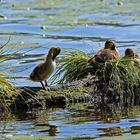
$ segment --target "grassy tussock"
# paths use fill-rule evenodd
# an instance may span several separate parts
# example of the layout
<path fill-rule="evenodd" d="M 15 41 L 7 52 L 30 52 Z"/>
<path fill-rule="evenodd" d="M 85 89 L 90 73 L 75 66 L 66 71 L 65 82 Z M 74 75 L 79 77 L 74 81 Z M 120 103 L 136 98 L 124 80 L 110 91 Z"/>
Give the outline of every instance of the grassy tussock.
<path fill-rule="evenodd" d="M 108 62 L 107 61 L 104 65 L 100 65 L 96 70 L 94 67 L 87 65 L 88 60 L 92 57 L 91 56 L 81 51 L 77 50 L 78 51 L 73 51 L 70 53 L 63 56 L 61 61 L 60 61 L 58 70 L 57 71 L 53 77 L 55 79 L 54 77 L 61 77 L 61 80 L 60 78 L 59 83 L 66 83 L 71 82 L 75 80 L 82 79 L 88 75 L 90 72 L 92 76 L 93 75 L 94 75 L 100 79 L 100 84 L 97 84 L 97 88 L 99 89 L 100 87 L 100 91 L 105 92 L 110 92 L 122 94 L 127 93 L 127 95 L 140 92 L 140 68 L 136 66 L 133 65 L 132 60 L 127 58 L 128 59 L 119 58 L 119 59 Z"/>
<path fill-rule="evenodd" d="M 109 88 L 110 87 L 114 89 L 112 90 L 119 92 L 119 93 L 123 93 L 124 91 L 128 94 L 139 92 L 140 92 L 140 68 L 138 66 L 134 66 L 132 62 L 132 59 L 120 59 L 112 61 L 111 61 L 107 63 L 106 64 L 103 71 L 104 71 L 104 80 L 107 80 Z"/>

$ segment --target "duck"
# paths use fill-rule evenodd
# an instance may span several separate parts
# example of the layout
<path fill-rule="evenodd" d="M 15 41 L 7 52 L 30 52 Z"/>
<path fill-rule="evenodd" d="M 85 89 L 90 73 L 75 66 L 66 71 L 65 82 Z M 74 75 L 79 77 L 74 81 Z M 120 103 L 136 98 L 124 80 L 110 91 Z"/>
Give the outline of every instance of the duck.
<path fill-rule="evenodd" d="M 48 90 L 48 83 L 47 81 L 48 79 L 56 68 L 56 64 L 55 59 L 57 55 L 59 55 L 61 50 L 59 46 L 55 46 L 51 47 L 49 51 L 45 60 L 45 62 L 39 64 L 34 68 L 29 77 L 30 80 L 36 82 L 40 82 L 42 86 L 43 90 Z M 45 84 L 43 82 L 44 80 Z"/>
<path fill-rule="evenodd" d="M 119 56 L 119 52 L 115 44 L 112 40 L 107 40 L 105 43 L 104 48 L 98 51 L 93 57 L 88 60 L 88 63 L 92 65 L 93 66 L 98 66 L 98 64 L 103 64 L 107 61 L 114 60 L 112 59 L 117 59 Z"/>
<path fill-rule="evenodd" d="M 125 51 L 125 56 L 122 58 L 127 59 L 128 59 L 131 64 L 136 66 L 140 66 L 140 59 L 138 55 L 133 49 L 127 48 Z"/>

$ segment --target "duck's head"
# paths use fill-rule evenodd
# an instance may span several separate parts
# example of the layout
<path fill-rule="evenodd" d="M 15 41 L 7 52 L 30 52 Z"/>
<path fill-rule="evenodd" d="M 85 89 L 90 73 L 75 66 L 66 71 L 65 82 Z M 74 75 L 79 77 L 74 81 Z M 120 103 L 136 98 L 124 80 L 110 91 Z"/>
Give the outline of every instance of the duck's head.
<path fill-rule="evenodd" d="M 56 46 L 54 46 L 51 48 L 50 49 L 47 57 L 52 58 L 53 62 L 56 57 L 60 52 L 61 51 L 60 47 Z"/>
<path fill-rule="evenodd" d="M 129 48 L 128 47 L 125 51 L 125 56 L 128 57 L 135 58 L 139 58 L 139 57 L 135 52 L 135 51 Z"/>
<path fill-rule="evenodd" d="M 116 50 L 116 46 L 114 42 L 112 40 L 108 40 L 105 42 L 105 46 L 104 49 Z"/>

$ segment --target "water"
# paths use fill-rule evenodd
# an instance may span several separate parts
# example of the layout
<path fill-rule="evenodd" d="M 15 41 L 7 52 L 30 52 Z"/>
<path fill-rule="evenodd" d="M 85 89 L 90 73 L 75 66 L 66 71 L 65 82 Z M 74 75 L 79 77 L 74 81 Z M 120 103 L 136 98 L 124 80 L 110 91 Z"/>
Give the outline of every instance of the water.
<path fill-rule="evenodd" d="M 0 0 L 0 44 L 6 43 L 10 36 L 10 41 L 6 47 L 7 53 L 17 52 L 17 55 L 13 57 L 2 65 L 0 67 L 8 72 L 17 79 L 10 81 L 17 86 L 40 86 L 40 84 L 31 82 L 27 78 L 35 65 L 43 61 L 44 57 L 51 46 L 56 45 L 60 46 L 62 49 L 67 48 L 74 48 L 79 49 L 87 53 L 95 52 L 102 47 L 107 39 L 112 39 L 116 41 L 121 55 L 123 55 L 126 48 L 132 48 L 140 54 L 140 31 L 140 9 L 139 11 L 140 4 L 140 0 L 122 0 L 118 4 L 119 0 L 68 0 L 70 1 L 62 0 L 25 0 L 27 1 L 19 0 Z M 30 136 L 30 139 L 36 138 L 43 135 L 47 136 L 48 139 L 70 139 L 74 138 L 77 139 L 81 137 L 87 139 L 93 139 L 97 137 L 103 137 L 108 135 L 113 136 L 114 131 L 120 135 L 127 135 L 133 137 L 131 129 L 136 126 L 140 126 L 140 113 L 138 110 L 136 115 L 132 118 L 127 114 L 120 115 L 119 120 L 114 122 L 106 122 L 102 121 L 101 114 L 96 115 L 92 112 L 85 112 L 83 108 L 82 114 L 76 109 L 67 109 L 62 110 L 58 109 L 57 111 L 44 112 L 46 121 L 47 125 L 44 132 L 44 126 L 37 126 L 33 119 L 30 119 L 30 115 L 26 118 L 19 116 L 12 122 L 1 122 L 1 138 L 5 139 L 5 137 L 12 138 L 20 135 L 20 137 L 25 136 Z M 44 115 L 38 115 L 35 118 L 43 117 Z M 134 107 L 131 112 L 135 112 Z M 135 135 L 136 139 L 137 135 Z"/>
<path fill-rule="evenodd" d="M 4 138 L 8 137 L 11 139 L 17 138 L 17 139 L 26 137 L 26 138 L 30 139 L 34 138 L 35 139 L 43 138 L 66 139 L 88 139 L 86 140 L 97 138 L 103 138 L 110 137 L 119 138 L 116 136 L 121 136 L 122 139 L 125 135 L 125 137 L 129 137 L 138 138 L 140 130 L 140 120 L 139 115 L 140 111 L 139 107 L 132 107 L 125 109 L 127 108 L 122 108 L 119 106 L 114 106 L 113 104 L 107 105 L 102 109 L 98 106 L 99 107 L 91 106 L 90 107 L 85 104 L 75 104 L 63 109 L 57 108 L 53 108 L 45 110 L 36 110 L 32 112 L 30 112 L 22 113 L 22 117 L 19 113 L 14 115 L 17 117 L 11 122 L 1 122 L 0 136 Z"/>

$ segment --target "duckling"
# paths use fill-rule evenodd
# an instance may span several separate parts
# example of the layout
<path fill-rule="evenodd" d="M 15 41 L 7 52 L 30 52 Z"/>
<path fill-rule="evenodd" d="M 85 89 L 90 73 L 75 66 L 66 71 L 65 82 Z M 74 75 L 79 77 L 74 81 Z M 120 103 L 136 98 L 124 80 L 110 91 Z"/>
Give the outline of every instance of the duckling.
<path fill-rule="evenodd" d="M 136 58 L 140 58 L 139 57 L 134 50 L 133 50 L 129 48 L 128 47 L 125 51 L 125 55 L 126 57 L 130 57 L 134 59 Z"/>
<path fill-rule="evenodd" d="M 140 66 L 140 59 L 138 55 L 137 55 L 135 51 L 129 48 L 128 47 L 125 51 L 125 56 L 122 58 L 128 58 L 126 59 L 130 58 L 129 60 L 129 62 L 132 62 L 130 63 L 136 66 Z M 130 61 L 131 58 L 132 60 Z"/>
<path fill-rule="evenodd" d="M 38 65 L 34 68 L 29 77 L 29 79 L 35 82 L 40 82 L 44 90 L 47 90 L 48 85 L 47 80 L 53 72 L 54 71 L 56 67 L 56 63 L 55 60 L 56 56 L 60 53 L 61 50 L 60 47 L 56 46 L 54 46 L 51 48 L 50 49 L 47 55 L 45 62 Z M 45 81 L 45 85 L 44 86 L 43 81 Z"/>
<path fill-rule="evenodd" d="M 111 40 L 107 40 L 105 43 L 105 47 L 97 52 L 91 59 L 89 59 L 88 63 L 89 63 L 94 66 L 98 66 L 98 64 L 102 63 L 106 63 L 104 62 L 109 61 L 115 59 L 119 57 L 119 53 L 117 48 L 116 47 L 115 43 Z"/>

